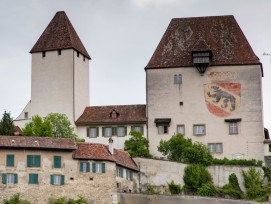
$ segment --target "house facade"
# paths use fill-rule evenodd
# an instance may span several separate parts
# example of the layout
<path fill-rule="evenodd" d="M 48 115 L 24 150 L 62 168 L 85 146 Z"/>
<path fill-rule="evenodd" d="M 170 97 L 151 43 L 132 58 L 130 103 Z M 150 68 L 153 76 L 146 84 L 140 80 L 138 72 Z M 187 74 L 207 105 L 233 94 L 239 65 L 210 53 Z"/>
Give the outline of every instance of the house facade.
<path fill-rule="evenodd" d="M 203 17 L 172 19 L 166 31 L 153 55 L 145 69 L 146 73 L 148 129 L 148 135 L 151 153 L 157 156 L 163 156 L 156 151 L 160 140 L 168 140 L 172 135 L 180 133 L 196 142 L 201 142 L 206 144 L 215 157 L 221 158 L 226 157 L 232 159 L 248 159 L 252 158 L 263 160 L 264 150 L 263 143 L 264 137 L 262 95 L 262 66 L 233 16 L 215 16 L 213 17 Z"/>
<path fill-rule="evenodd" d="M 76 122 L 77 129 L 77 133 L 79 137 L 85 139 L 85 141 L 93 143 L 97 143 L 108 144 L 108 138 L 112 137 L 114 141 L 115 148 L 119 149 L 123 149 L 125 141 L 131 137 L 129 134 L 132 130 L 140 131 L 145 136 L 147 133 L 147 129 L 146 124 L 147 120 L 146 115 L 146 105 L 119 105 L 115 106 L 94 106 L 86 107 L 83 114 L 80 116 Z"/>
<path fill-rule="evenodd" d="M 60 197 L 75 198 L 80 195 L 84 196 L 90 203 L 112 203 L 112 198 L 115 197 L 117 192 L 132 192 L 137 191 L 137 176 L 138 168 L 127 152 L 119 150 L 115 150 L 115 154 L 110 152 L 108 147 L 102 144 L 80 143 L 76 143 L 72 140 L 68 139 L 39 137 L 7 136 L 0 136 L 0 152 L 2 156 L 0 158 L 0 174 L 1 178 L 0 191 L 2 196 L 0 200 L 3 200 L 19 192 L 22 197 L 35 203 L 48 203 L 50 199 L 54 199 Z M 116 173 L 121 170 L 122 174 Z"/>

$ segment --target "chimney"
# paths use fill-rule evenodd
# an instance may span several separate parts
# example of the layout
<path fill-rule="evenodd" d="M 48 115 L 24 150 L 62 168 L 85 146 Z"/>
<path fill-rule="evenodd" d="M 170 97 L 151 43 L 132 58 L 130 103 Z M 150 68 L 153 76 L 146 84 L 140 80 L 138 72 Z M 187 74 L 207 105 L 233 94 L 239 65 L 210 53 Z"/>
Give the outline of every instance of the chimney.
<path fill-rule="evenodd" d="M 109 150 L 112 155 L 114 154 L 114 149 L 113 140 L 111 136 L 109 139 Z"/>

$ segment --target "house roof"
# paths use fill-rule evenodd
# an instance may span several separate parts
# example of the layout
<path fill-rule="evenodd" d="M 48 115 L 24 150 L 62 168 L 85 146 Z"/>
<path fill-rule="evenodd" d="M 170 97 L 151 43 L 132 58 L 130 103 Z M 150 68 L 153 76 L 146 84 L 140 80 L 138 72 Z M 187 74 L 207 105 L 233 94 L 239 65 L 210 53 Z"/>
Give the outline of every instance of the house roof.
<path fill-rule="evenodd" d="M 131 123 L 129 124 L 136 123 L 146 123 L 147 120 L 146 115 L 146 106 L 145 104 L 143 105 L 126 105 L 104 106 L 92 106 L 86 107 L 82 115 L 80 116 L 76 122 L 76 125 L 82 125 L 101 124 L 108 124 Z M 114 112 L 116 113 L 116 117 L 112 117 Z"/>
<path fill-rule="evenodd" d="M 129 153 L 123 150 L 118 149 L 114 149 L 114 157 L 116 160 L 117 165 L 119 165 L 136 171 L 140 171 L 139 170 L 136 164 L 129 154 Z"/>
<path fill-rule="evenodd" d="M 89 143 L 77 143 L 77 148 L 74 152 L 73 157 L 75 159 L 83 159 L 100 160 L 104 160 L 109 161 L 116 162 L 116 161 L 109 151 L 107 147 L 103 144 Z"/>
<path fill-rule="evenodd" d="M 40 137 L 20 136 L 0 136 L 0 148 L 4 148 L 25 149 L 44 149 L 65 150 L 71 150 L 71 151 L 76 149 L 76 144 L 72 139 L 64 138 L 58 138 Z"/>
<path fill-rule="evenodd" d="M 255 54 L 246 38 L 234 17 L 235 16 L 229 16 L 214 16 L 204 17 L 180 18 L 172 19 L 168 27 L 146 68 L 146 69 L 153 68 L 184 67 L 193 66 L 191 54 L 192 51 L 212 51 L 212 58 L 209 65 L 231 65 L 254 64 L 260 64 L 259 59 Z"/>
<path fill-rule="evenodd" d="M 76 32 L 64 11 L 60 11 L 55 14 L 55 15 L 38 40 L 31 50 L 30 53 L 55 50 L 72 48 L 78 51 L 82 54 L 89 59 L 90 59 L 90 57 Z"/>

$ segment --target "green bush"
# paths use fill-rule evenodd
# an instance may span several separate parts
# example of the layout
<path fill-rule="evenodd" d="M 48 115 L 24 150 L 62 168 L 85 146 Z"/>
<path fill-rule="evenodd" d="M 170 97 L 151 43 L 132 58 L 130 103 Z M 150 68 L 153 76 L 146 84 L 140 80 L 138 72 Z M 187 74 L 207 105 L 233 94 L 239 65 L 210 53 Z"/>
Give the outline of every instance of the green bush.
<path fill-rule="evenodd" d="M 238 199 L 242 199 L 244 196 L 242 191 L 239 185 L 239 184 L 236 174 L 233 173 L 229 175 L 229 183 L 225 185 L 224 185 L 222 189 L 223 189 L 224 193 L 225 194 L 233 198 Z"/>
<path fill-rule="evenodd" d="M 203 184 L 199 189 L 198 189 L 196 194 L 200 196 L 213 197 L 215 197 L 216 196 L 218 192 L 217 188 L 212 184 L 214 183 L 209 183 L 211 182 Z"/>
<path fill-rule="evenodd" d="M 173 181 L 170 183 L 168 183 L 168 187 L 171 193 L 171 194 L 178 195 L 176 194 L 181 194 L 182 192 L 182 190 L 181 185 L 173 183 L 175 182 Z"/>
<path fill-rule="evenodd" d="M 215 158 L 212 160 L 212 164 L 217 165 L 232 165 L 249 166 L 262 166 L 262 162 L 261 160 L 249 159 L 251 160 L 241 159 L 235 159 L 231 160 L 226 158 L 222 159 L 219 159 Z"/>
<path fill-rule="evenodd" d="M 146 193 L 151 195 L 152 194 L 159 194 L 159 192 L 155 190 L 155 186 L 151 185 L 149 185 L 148 184 Z"/>
<path fill-rule="evenodd" d="M 29 201 L 25 200 L 21 200 L 20 198 L 20 194 L 18 193 L 16 194 L 15 194 L 10 198 L 6 200 L 4 200 L 4 204 L 31 204 Z"/>
<path fill-rule="evenodd" d="M 51 204 L 67 204 L 68 200 L 64 197 L 61 198 L 55 199 L 54 199 L 49 202 Z"/>
<path fill-rule="evenodd" d="M 203 165 L 195 164 L 194 165 L 190 165 L 185 168 L 184 173 L 183 179 L 185 184 L 184 188 L 185 192 L 190 193 L 196 193 L 198 189 L 202 187 L 203 184 L 212 183 L 212 179 L 211 175 L 208 171 Z"/>
<path fill-rule="evenodd" d="M 268 167 L 264 167 L 266 166 L 262 167 L 262 168 L 264 172 L 264 177 L 267 178 L 268 182 L 271 182 L 271 169 Z"/>
<path fill-rule="evenodd" d="M 78 199 L 68 199 L 64 197 L 63 197 L 56 199 L 50 201 L 50 204 L 87 204 L 87 200 L 83 197 L 81 196 L 80 195 Z"/>

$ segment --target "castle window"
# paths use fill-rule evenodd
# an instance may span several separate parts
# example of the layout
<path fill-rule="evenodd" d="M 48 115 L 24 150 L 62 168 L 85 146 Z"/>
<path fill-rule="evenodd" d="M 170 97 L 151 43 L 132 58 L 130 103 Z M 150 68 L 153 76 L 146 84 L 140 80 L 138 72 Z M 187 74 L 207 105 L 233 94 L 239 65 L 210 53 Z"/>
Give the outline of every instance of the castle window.
<path fill-rule="evenodd" d="M 119 167 L 117 167 L 116 170 L 116 176 L 119 177 L 123 178 L 123 168 Z"/>
<path fill-rule="evenodd" d="M 61 49 L 58 49 L 58 55 L 61 55 Z"/>
<path fill-rule="evenodd" d="M 183 125 L 177 125 L 177 134 L 181 134 L 184 135 L 185 133 L 185 126 Z"/>
<path fill-rule="evenodd" d="M 126 169 L 126 179 L 132 181 L 133 179 L 133 172 L 130 170 Z"/>
<path fill-rule="evenodd" d="M 27 119 L 28 119 L 28 112 L 24 112 L 24 118 Z"/>
<path fill-rule="evenodd" d="M 89 162 L 80 162 L 80 172 L 90 172 L 90 166 Z"/>
<path fill-rule="evenodd" d="M 140 132 L 143 136 L 144 132 L 143 126 L 131 126 L 131 130 L 134 131 Z"/>
<path fill-rule="evenodd" d="M 175 74 L 174 77 L 174 84 L 182 84 L 182 75 L 180 74 Z"/>
<path fill-rule="evenodd" d="M 42 53 L 42 57 L 46 57 L 46 52 L 44 50 Z"/>
<path fill-rule="evenodd" d="M 27 167 L 40 167 L 40 159 L 41 159 L 40 155 L 27 155 Z"/>
<path fill-rule="evenodd" d="M 64 185 L 65 179 L 64 175 L 50 175 L 50 184 L 53 185 Z"/>
<path fill-rule="evenodd" d="M 241 118 L 237 118 L 235 119 L 224 119 L 226 120 L 224 121 L 229 123 L 229 134 L 233 135 L 234 134 L 238 134 L 238 122 L 242 121 L 241 120 Z"/>
<path fill-rule="evenodd" d="M 87 137 L 98 137 L 99 135 L 99 128 L 97 127 L 90 127 L 88 128 L 87 129 Z"/>
<path fill-rule="evenodd" d="M 168 132 L 168 126 L 164 125 L 160 125 L 159 127 L 158 125 L 158 134 L 167 134 Z"/>
<path fill-rule="evenodd" d="M 5 173 L 3 174 L 2 175 L 2 184 L 17 184 L 18 182 L 18 175 L 14 173 Z"/>
<path fill-rule="evenodd" d="M 222 153 L 223 151 L 223 147 L 222 143 L 208 143 L 208 148 L 211 153 Z"/>
<path fill-rule="evenodd" d="M 29 176 L 29 184 L 38 184 L 38 174 L 34 173 L 30 173 Z"/>
<path fill-rule="evenodd" d="M 14 167 L 14 155 L 6 155 L 6 166 L 9 167 Z"/>
<path fill-rule="evenodd" d="M 77 50 L 77 56 L 79 59 L 79 52 Z"/>
<path fill-rule="evenodd" d="M 85 61 L 85 55 L 83 58 L 83 61 Z"/>
<path fill-rule="evenodd" d="M 206 133 L 205 129 L 205 125 L 199 125 L 197 124 L 193 126 L 193 135 L 198 136 L 205 135 L 205 131 Z"/>
<path fill-rule="evenodd" d="M 117 127 L 117 135 L 118 137 L 122 137 L 127 135 L 127 128 L 125 127 Z"/>
<path fill-rule="evenodd" d="M 61 156 L 54 156 L 54 168 L 61 168 Z"/>
<path fill-rule="evenodd" d="M 106 169 L 105 171 L 105 163 L 94 163 L 96 162 L 92 163 L 92 172 L 95 173 L 105 173 Z"/>
<path fill-rule="evenodd" d="M 209 65 L 210 60 L 212 56 L 212 53 L 209 51 L 193 51 L 192 54 L 194 66 L 197 68 L 198 72 L 202 75 L 204 74 L 206 70 Z"/>
<path fill-rule="evenodd" d="M 158 118 L 154 121 L 156 124 L 157 129 L 158 127 L 158 134 L 167 134 L 168 132 L 168 128 L 171 121 L 171 119 L 169 118 Z"/>

